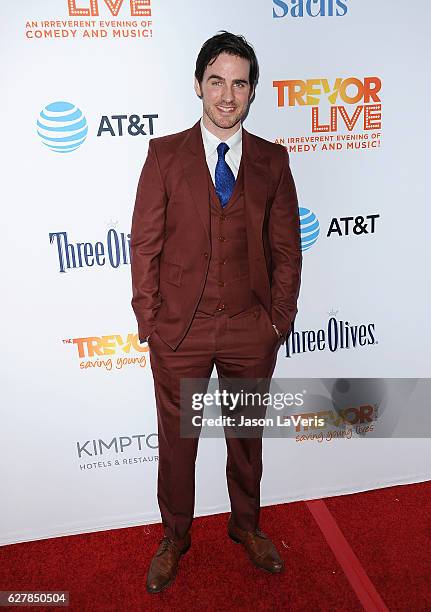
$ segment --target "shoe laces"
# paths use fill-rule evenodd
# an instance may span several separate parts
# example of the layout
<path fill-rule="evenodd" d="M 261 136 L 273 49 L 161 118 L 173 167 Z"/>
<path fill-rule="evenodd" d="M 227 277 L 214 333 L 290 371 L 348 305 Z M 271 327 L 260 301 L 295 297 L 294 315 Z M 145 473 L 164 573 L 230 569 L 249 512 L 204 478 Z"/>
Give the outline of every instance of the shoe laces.
<path fill-rule="evenodd" d="M 162 553 L 166 552 L 169 548 L 177 548 L 175 542 L 171 540 L 168 536 L 164 536 L 160 541 L 159 543 L 161 548 L 160 547 L 160 552 Z"/>

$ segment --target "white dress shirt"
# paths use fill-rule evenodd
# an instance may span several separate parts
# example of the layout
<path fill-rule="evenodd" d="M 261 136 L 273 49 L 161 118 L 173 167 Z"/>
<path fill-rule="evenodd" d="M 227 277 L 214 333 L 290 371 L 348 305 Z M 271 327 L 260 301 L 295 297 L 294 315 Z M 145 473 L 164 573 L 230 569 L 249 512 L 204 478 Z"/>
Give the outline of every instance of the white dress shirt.
<path fill-rule="evenodd" d="M 225 141 L 223 141 L 209 131 L 203 124 L 203 119 L 201 119 L 200 123 L 203 141 L 208 168 L 214 184 L 215 186 L 215 170 L 218 158 L 217 147 L 221 142 L 225 142 L 230 147 L 225 156 L 225 160 L 231 169 L 236 179 L 237 177 L 242 155 L 242 124 L 240 127 L 232 136 Z"/>

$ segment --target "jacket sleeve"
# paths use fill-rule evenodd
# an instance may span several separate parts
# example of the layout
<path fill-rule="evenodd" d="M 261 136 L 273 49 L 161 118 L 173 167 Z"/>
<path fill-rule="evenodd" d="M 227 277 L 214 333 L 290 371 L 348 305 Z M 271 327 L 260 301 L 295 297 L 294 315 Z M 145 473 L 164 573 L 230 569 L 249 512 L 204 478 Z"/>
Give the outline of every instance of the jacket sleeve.
<path fill-rule="evenodd" d="M 137 319 L 139 337 L 141 341 L 147 338 L 155 328 L 155 317 L 161 302 L 159 294 L 159 261 L 164 239 L 165 213 L 167 200 L 156 152 L 155 142 L 150 139 L 147 158 L 141 172 L 138 184 L 132 222 L 130 247 L 131 246 L 132 299 L 131 303 Z"/>
<path fill-rule="evenodd" d="M 283 336 L 288 334 L 297 312 L 297 301 L 300 287 L 302 264 L 302 259 L 298 203 L 296 189 L 290 168 L 288 155 L 286 151 L 284 159 L 281 176 L 271 209 L 269 220 L 269 238 L 272 258 L 271 309 L 272 320 Z"/>

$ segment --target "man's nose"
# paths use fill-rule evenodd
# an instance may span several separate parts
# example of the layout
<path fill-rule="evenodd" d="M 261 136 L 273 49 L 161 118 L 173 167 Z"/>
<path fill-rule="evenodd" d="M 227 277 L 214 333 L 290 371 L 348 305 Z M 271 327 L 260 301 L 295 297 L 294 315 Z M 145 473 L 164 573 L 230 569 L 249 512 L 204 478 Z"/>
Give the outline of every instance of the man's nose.
<path fill-rule="evenodd" d="M 233 85 L 231 85 L 225 84 L 225 86 L 223 90 L 223 100 L 227 102 L 230 102 L 234 100 L 234 90 Z"/>

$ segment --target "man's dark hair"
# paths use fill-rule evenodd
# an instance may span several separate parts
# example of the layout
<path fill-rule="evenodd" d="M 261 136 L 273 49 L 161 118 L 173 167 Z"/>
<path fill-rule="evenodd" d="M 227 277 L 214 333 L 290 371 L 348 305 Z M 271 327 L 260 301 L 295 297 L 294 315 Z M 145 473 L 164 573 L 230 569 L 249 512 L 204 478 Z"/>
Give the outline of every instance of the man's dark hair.
<path fill-rule="evenodd" d="M 259 70 L 257 58 L 253 48 L 242 35 L 235 35 L 226 31 L 222 31 L 206 41 L 203 45 L 198 55 L 196 62 L 195 76 L 200 85 L 201 84 L 205 70 L 221 53 L 225 53 L 243 58 L 250 61 L 249 80 L 252 92 L 257 83 L 259 74 Z"/>

